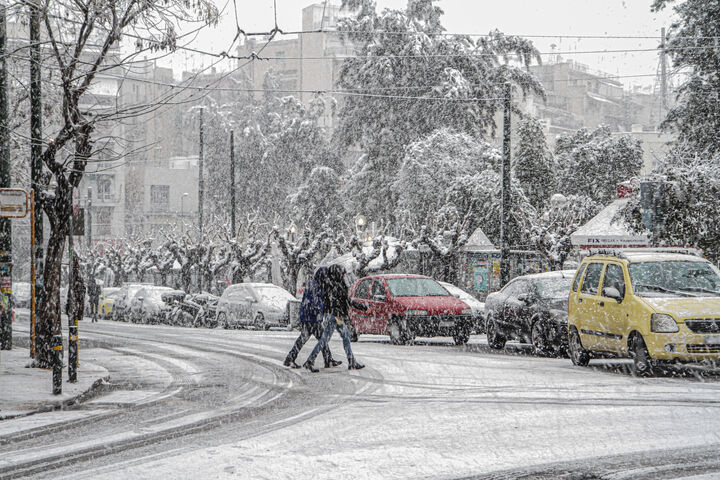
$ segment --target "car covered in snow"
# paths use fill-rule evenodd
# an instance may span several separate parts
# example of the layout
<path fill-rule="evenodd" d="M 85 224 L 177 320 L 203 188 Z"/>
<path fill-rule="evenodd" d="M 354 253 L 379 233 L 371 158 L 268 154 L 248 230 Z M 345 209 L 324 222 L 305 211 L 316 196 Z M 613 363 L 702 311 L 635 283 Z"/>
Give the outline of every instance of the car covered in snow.
<path fill-rule="evenodd" d="M 476 333 L 483 333 L 485 328 L 485 304 L 466 291 L 459 287 L 449 283 L 440 281 L 439 283 L 449 291 L 453 295 L 461 300 L 469 306 L 472 312 L 474 322 L 474 326 Z"/>
<path fill-rule="evenodd" d="M 137 292 L 144 287 L 149 285 L 136 283 L 126 283 L 121 286 L 119 291 L 115 293 L 115 295 L 112 312 L 112 319 L 120 321 L 130 321 L 130 302 Z"/>
<path fill-rule="evenodd" d="M 30 283 L 26 282 L 13 282 L 12 287 L 12 296 L 13 306 L 19 308 L 31 308 L 31 287 Z"/>
<path fill-rule="evenodd" d="M 488 295 L 485 302 L 486 314 L 486 332 L 489 346 L 494 349 L 502 349 L 508 340 L 516 340 L 520 342 L 533 344 L 536 354 L 565 353 L 567 346 L 568 298 L 575 272 L 571 270 L 565 270 L 521 276 L 513 279 L 499 291 Z"/>
<path fill-rule="evenodd" d="M 384 274 L 360 278 L 351 286 L 350 295 L 353 300 L 367 306 L 366 312 L 351 307 L 350 315 L 356 334 L 374 334 L 389 335 L 392 344 L 407 344 L 412 342 L 416 336 L 432 337 L 437 336 L 452 336 L 457 345 L 466 344 L 473 327 L 472 309 L 461 300 L 453 295 L 437 281 L 427 276 L 406 274 Z"/>
<path fill-rule="evenodd" d="M 289 323 L 287 302 L 296 300 L 288 291 L 276 285 L 268 283 L 241 283 L 231 285 L 227 287 L 217 302 L 217 324 L 225 328 L 244 326 L 253 326 L 258 329 L 268 329 L 272 327 L 287 327 Z"/>
<path fill-rule="evenodd" d="M 142 286 L 130 300 L 128 305 L 128 309 L 131 320 L 135 323 L 145 323 L 154 324 L 167 323 L 171 310 L 171 300 L 180 294 L 184 297 L 186 293 L 164 286 Z"/>

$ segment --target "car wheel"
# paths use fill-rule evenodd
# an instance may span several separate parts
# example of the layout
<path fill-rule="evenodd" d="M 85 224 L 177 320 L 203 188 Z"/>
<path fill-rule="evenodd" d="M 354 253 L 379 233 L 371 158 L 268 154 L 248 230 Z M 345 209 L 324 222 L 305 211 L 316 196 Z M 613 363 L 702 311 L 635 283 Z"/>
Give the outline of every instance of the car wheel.
<path fill-rule="evenodd" d="M 411 344 L 415 337 L 414 333 L 407 324 L 407 321 L 400 318 L 394 317 L 390 319 L 388 326 L 388 332 L 392 344 L 397 345 L 402 345 Z"/>
<path fill-rule="evenodd" d="M 388 331 L 390 342 L 394 345 L 400 345 L 404 343 L 402 337 L 402 331 L 401 326 L 399 320 L 394 318 L 390 320 L 390 322 L 388 325 Z"/>
<path fill-rule="evenodd" d="M 531 330 L 531 342 L 534 348 L 535 354 L 541 356 L 545 356 L 549 354 L 551 349 L 545 332 L 543 327 L 544 327 L 542 320 L 538 319 L 533 324 Z"/>
<path fill-rule="evenodd" d="M 267 330 L 269 329 L 269 325 L 265 322 L 264 316 L 261 312 L 257 312 L 253 321 L 253 323 L 256 329 L 261 330 L 259 329 Z"/>
<path fill-rule="evenodd" d="M 650 356 L 643 338 L 640 334 L 636 334 L 632 340 L 632 346 L 630 351 L 633 362 L 633 375 L 641 377 L 651 377 L 656 375 L 657 371 L 656 363 Z"/>
<path fill-rule="evenodd" d="M 568 353 L 573 364 L 577 366 L 587 366 L 590 359 L 590 354 L 583 348 L 577 329 L 573 326 L 570 327 L 568 346 Z"/>
<path fill-rule="evenodd" d="M 218 317 L 218 324 L 224 328 L 225 329 L 229 329 L 230 327 L 229 323 L 228 322 L 227 317 L 225 313 L 219 313 L 217 319 Z"/>
<path fill-rule="evenodd" d="M 467 329 L 461 328 L 453 334 L 453 338 L 455 345 L 463 345 L 467 344 L 471 332 Z"/>
<path fill-rule="evenodd" d="M 493 316 L 488 316 L 487 322 L 486 333 L 489 347 L 498 350 L 503 348 L 506 342 L 506 338 L 505 338 L 500 330 L 499 326 L 495 320 Z"/>

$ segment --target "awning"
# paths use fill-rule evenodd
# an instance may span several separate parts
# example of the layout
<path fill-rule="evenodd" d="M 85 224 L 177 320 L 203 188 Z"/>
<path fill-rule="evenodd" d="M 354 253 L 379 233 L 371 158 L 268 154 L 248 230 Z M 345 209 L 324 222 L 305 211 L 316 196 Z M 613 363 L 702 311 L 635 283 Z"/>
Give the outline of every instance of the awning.
<path fill-rule="evenodd" d="M 598 247 L 649 246 L 649 238 L 647 234 L 641 234 L 633 233 L 629 226 L 623 220 L 613 221 L 618 212 L 628 203 L 629 198 L 615 200 L 584 225 L 577 229 L 571 236 L 571 243 L 582 248 Z"/>

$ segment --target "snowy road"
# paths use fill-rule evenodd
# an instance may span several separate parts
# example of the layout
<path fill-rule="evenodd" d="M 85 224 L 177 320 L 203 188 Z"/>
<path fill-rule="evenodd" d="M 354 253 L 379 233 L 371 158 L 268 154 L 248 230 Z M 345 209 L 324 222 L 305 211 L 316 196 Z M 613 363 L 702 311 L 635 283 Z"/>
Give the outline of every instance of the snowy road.
<path fill-rule="evenodd" d="M 32 475 L 38 478 L 265 478 L 269 479 L 338 478 L 555 478 L 571 471 L 585 478 L 708 478 L 720 474 L 720 377 L 686 372 L 681 377 L 638 379 L 627 375 L 627 362 L 607 360 L 590 369 L 573 367 L 568 359 L 535 358 L 522 347 L 510 345 L 502 354 L 490 351 L 482 336 L 473 337 L 468 347 L 455 347 L 450 339 L 437 339 L 412 346 L 392 346 L 383 337 L 363 336 L 353 349 L 368 368 L 350 373 L 344 366 L 315 373 L 286 369 L 280 365 L 296 334 L 283 331 L 201 330 L 109 323 L 83 323 L 80 334 L 90 343 L 81 353 L 109 370 L 114 387 L 74 412 L 65 428 L 46 431 L 28 424 L 33 417 L 0 423 L 0 477 Z M 345 360 L 340 343 L 335 337 L 331 346 L 336 357 Z"/>

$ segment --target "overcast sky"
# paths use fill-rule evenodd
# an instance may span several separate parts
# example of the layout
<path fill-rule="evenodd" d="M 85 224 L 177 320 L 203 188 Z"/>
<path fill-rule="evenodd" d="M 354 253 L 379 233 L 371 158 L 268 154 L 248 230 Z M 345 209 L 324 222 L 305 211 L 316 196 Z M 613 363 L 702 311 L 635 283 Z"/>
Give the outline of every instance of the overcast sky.
<path fill-rule="evenodd" d="M 560 35 L 554 38 L 530 38 L 542 53 L 550 52 L 553 43 L 559 52 L 569 52 L 562 56 L 586 64 L 594 69 L 621 76 L 648 75 L 644 77 L 620 79 L 626 84 L 652 85 L 658 66 L 657 52 L 617 52 L 597 54 L 578 53 L 586 51 L 653 49 L 659 44 L 660 28 L 670 24 L 672 12 L 668 10 L 658 13 L 649 12 L 651 0 L 453 0 L 442 0 L 435 3 L 445 11 L 442 22 L 449 33 L 485 33 L 496 28 L 506 33 L 529 36 Z M 216 0 L 220 8 L 225 8 L 224 17 L 219 27 L 202 33 L 191 46 L 208 51 L 223 51 L 229 46 L 235 32 L 235 18 L 232 0 Z M 269 31 L 274 25 L 273 0 L 236 0 L 238 18 L 241 28 L 247 31 Z M 277 15 L 279 28 L 286 31 L 301 29 L 301 8 L 321 1 L 277 0 Z M 207 65 L 210 59 L 200 60 L 187 54 L 178 54 L 172 65 L 177 70 L 198 68 L 204 60 Z M 377 0 L 378 8 L 404 8 L 407 0 Z M 653 36 L 658 38 L 612 38 L 594 39 L 562 38 L 573 35 L 594 36 Z M 338 5 L 340 0 L 328 0 Z"/>

